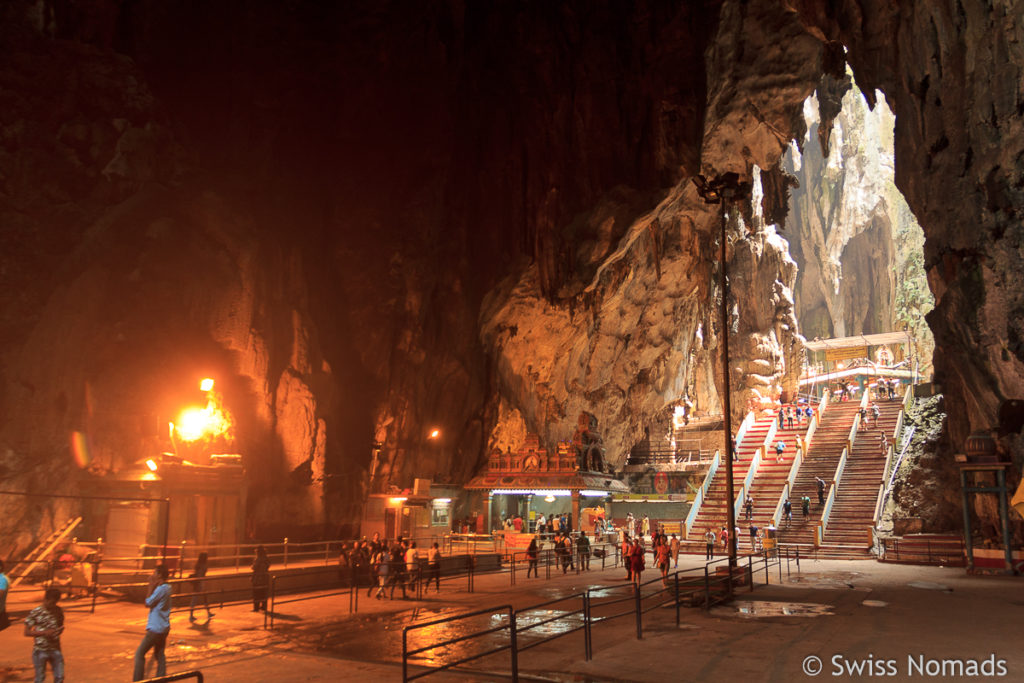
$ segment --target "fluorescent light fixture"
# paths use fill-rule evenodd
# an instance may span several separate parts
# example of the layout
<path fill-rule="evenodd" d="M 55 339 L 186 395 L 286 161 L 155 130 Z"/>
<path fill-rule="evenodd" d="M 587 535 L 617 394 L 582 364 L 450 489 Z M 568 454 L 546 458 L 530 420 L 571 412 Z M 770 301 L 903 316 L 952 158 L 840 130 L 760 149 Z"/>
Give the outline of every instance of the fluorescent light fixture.
<path fill-rule="evenodd" d="M 152 459 L 146 459 L 145 464 L 150 471 L 155 472 L 157 469 L 157 463 Z"/>
<path fill-rule="evenodd" d="M 389 503 L 394 504 L 399 504 L 406 501 L 408 497 L 392 497 L 390 498 L 389 499 Z"/>
<path fill-rule="evenodd" d="M 586 497 L 603 497 L 608 495 L 608 492 L 604 491 L 594 490 L 581 490 L 580 495 Z"/>
<path fill-rule="evenodd" d="M 433 503 L 436 504 L 447 504 L 451 503 L 452 498 L 435 498 L 437 499 L 433 499 Z"/>
<path fill-rule="evenodd" d="M 490 492 L 493 495 L 535 495 L 570 496 L 572 491 L 566 490 L 536 490 L 524 489 L 520 490 L 514 489 L 495 489 Z"/>

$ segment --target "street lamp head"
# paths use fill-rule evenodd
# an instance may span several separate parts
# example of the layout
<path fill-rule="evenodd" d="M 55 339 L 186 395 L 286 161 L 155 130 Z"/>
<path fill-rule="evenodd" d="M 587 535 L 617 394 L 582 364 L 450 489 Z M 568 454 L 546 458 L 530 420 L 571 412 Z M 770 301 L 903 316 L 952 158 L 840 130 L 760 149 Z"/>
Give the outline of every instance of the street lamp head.
<path fill-rule="evenodd" d="M 210 378 L 203 378 L 200 383 L 200 389 L 204 392 L 208 392 L 212 390 L 214 386 L 214 379 Z"/>

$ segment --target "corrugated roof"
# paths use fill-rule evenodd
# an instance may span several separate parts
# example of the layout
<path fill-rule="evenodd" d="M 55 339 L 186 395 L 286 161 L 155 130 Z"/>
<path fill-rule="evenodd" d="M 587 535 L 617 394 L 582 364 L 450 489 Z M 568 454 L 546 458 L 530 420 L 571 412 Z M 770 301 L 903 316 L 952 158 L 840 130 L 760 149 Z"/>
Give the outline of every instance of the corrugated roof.
<path fill-rule="evenodd" d="M 829 349 L 851 348 L 861 346 L 875 346 L 889 344 L 899 344 L 910 343 L 911 337 L 906 331 L 894 332 L 819 340 L 806 342 L 805 347 L 810 351 L 823 351 Z"/>

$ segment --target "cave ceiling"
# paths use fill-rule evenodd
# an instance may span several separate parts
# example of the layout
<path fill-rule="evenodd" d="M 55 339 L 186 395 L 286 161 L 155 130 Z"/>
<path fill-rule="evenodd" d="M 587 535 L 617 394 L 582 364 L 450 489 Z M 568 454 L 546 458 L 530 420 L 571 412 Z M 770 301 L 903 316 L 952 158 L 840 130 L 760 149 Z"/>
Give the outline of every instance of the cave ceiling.
<path fill-rule="evenodd" d="M 951 404 L 950 439 L 992 424 L 1000 399 L 1022 396 L 1024 285 L 1020 279 L 1024 91 L 1020 9 L 977 2 L 478 2 L 208 2 L 12 0 L 0 10 L 0 238 L 0 279 L 6 300 L 0 320 L 0 469 L 28 489 L 60 489 L 87 475 L 67 454 L 69 433 L 88 435 L 91 472 L 115 472 L 161 446 L 162 425 L 201 375 L 215 374 L 237 421 L 234 447 L 245 459 L 259 516 L 335 524 L 355 518 L 368 489 L 411 485 L 414 476 L 458 483 L 473 475 L 489 448 L 515 446 L 529 430 L 550 443 L 570 437 L 580 411 L 595 414 L 612 462 L 620 461 L 650 419 L 687 393 L 708 411 L 718 411 L 718 209 L 701 203 L 690 180 L 696 174 L 774 172 L 791 141 L 804 139 L 803 101 L 843 70 L 842 48 L 863 93 L 882 92 L 896 115 L 896 181 L 925 231 L 925 263 L 937 306 L 927 319 L 936 336 L 936 377 Z M 801 336 L 792 294 L 798 272 L 782 226 L 771 225 L 755 203 L 729 215 L 733 411 L 796 380 Z"/>

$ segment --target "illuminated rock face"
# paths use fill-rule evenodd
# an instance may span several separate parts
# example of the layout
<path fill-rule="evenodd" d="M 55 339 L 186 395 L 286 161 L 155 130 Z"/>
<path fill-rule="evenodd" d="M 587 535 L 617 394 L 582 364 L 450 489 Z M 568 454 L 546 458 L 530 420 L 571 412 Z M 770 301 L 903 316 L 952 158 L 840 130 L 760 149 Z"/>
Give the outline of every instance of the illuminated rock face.
<path fill-rule="evenodd" d="M 802 104 L 832 63 L 841 40 L 863 90 L 884 89 L 897 115 L 897 182 L 927 231 L 926 258 L 938 305 L 931 317 L 940 353 L 936 372 L 951 400 L 953 440 L 991 422 L 999 397 L 1021 394 L 1019 245 L 1021 193 L 1015 174 L 1024 140 L 1016 94 L 1021 27 L 977 4 L 766 2 L 539 5 L 500 4 L 424 5 L 398 17 L 375 3 L 214 3 L 192 10 L 158 2 L 51 5 L 23 0 L 2 8 L 8 52 L 0 65 L 3 270 L 3 417 L 0 445 L 5 476 L 29 488 L 55 487 L 73 466 L 63 455 L 70 431 L 89 432 L 97 469 L 119 468 L 164 445 L 161 418 L 190 400 L 196 378 L 213 373 L 237 421 L 238 445 L 252 477 L 253 516 L 259 533 L 276 534 L 284 521 L 318 534 L 350 530 L 368 487 L 410 486 L 415 476 L 465 481 L 487 454 L 533 430 L 549 442 L 570 437 L 579 412 L 595 414 L 612 463 L 618 463 L 654 417 L 687 392 L 703 410 L 719 411 L 718 209 L 700 202 L 689 177 L 761 169 L 769 182 L 764 212 L 774 216 L 779 203 L 778 162 L 791 139 L 803 135 Z M 785 242 L 755 207 L 740 207 L 729 223 L 734 414 L 742 413 L 749 398 L 793 385 L 800 351 L 793 292 L 796 272 Z M 52 477 L 28 466 L 55 458 Z M 40 525 L 19 512 L 4 517 L 35 529 Z"/>

